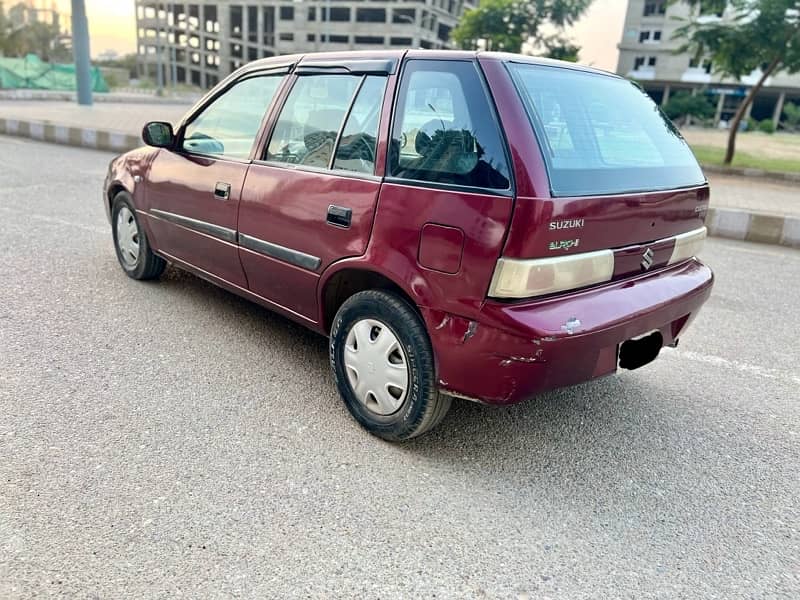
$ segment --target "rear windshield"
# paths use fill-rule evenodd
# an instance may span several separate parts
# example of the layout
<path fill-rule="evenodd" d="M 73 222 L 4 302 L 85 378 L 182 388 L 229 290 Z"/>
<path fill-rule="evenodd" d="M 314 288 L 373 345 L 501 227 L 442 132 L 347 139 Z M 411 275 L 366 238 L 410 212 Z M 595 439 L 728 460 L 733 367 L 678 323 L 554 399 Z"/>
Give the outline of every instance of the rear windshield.
<path fill-rule="evenodd" d="M 706 179 L 691 151 L 672 123 L 643 91 L 627 80 L 609 76 L 556 67 L 509 63 L 509 69 L 526 106 L 548 168 L 552 194 L 556 196 L 574 196 L 625 193 L 687 187 L 704 183 Z"/>

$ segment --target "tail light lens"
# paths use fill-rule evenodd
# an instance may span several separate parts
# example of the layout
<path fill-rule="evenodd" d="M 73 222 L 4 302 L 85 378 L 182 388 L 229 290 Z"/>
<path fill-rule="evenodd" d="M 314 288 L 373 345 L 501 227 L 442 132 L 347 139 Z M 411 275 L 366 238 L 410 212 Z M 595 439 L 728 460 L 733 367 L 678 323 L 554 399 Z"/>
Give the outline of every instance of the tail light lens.
<path fill-rule="evenodd" d="M 500 258 L 497 263 L 488 295 L 495 298 L 526 298 L 544 295 L 610 281 L 614 270 L 614 255 L 612 250 L 598 251 L 550 258 L 522 260 L 518 259 Z"/>
<path fill-rule="evenodd" d="M 699 254 L 703 247 L 707 234 L 707 228 L 703 227 L 695 230 L 675 236 L 675 245 L 670 259 L 668 263 L 670 265 L 686 260 Z"/>

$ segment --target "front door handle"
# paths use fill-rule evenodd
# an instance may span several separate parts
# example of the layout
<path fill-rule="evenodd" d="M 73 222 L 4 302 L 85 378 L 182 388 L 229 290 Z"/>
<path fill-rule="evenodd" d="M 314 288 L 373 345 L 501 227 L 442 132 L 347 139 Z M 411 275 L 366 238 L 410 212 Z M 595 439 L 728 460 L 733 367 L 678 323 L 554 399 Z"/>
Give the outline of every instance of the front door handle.
<path fill-rule="evenodd" d="M 352 209 L 334 205 L 330 205 L 327 214 L 327 223 L 338 227 L 347 228 L 351 227 Z"/>
<path fill-rule="evenodd" d="M 228 183 L 221 182 L 217 182 L 215 186 L 214 192 L 214 196 L 218 199 L 222 200 L 226 200 L 230 197 L 231 185 Z"/>

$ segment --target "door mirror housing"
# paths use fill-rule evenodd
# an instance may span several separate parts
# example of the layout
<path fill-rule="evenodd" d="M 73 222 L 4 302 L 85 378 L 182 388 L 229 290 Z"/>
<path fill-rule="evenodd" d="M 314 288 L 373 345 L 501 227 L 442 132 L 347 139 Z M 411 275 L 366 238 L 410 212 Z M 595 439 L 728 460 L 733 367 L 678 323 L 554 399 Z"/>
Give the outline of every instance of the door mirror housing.
<path fill-rule="evenodd" d="M 147 123 L 142 130 L 142 136 L 143 140 L 147 145 L 160 148 L 169 148 L 173 147 L 175 140 L 173 129 L 171 124 L 167 122 L 160 122 L 156 121 Z"/>

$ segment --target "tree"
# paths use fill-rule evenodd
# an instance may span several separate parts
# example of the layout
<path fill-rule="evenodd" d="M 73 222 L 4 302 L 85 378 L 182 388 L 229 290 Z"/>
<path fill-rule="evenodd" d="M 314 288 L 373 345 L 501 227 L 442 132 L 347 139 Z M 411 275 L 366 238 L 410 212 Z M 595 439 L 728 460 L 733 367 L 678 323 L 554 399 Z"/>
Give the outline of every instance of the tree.
<path fill-rule="evenodd" d="M 103 62 L 102 66 L 108 67 L 121 68 L 128 70 L 130 79 L 134 79 L 138 77 L 137 68 L 137 54 L 133 53 L 131 54 L 127 54 L 121 57 L 111 60 Z"/>
<path fill-rule="evenodd" d="M 2 3 L 0 0 L 0 55 L 5 55 L 8 36 L 10 32 L 10 23 L 6 17 L 4 8 Z"/>
<path fill-rule="evenodd" d="M 4 10 L 2 1 L 0 0 L 0 55 L 22 57 L 28 54 L 35 54 L 46 61 L 54 61 L 69 60 L 71 54 L 64 44 L 58 26 L 38 21 L 32 21 L 16 27 L 12 24 L 12 19 L 7 16 Z M 27 7 L 20 2 L 9 9 L 9 15 L 15 11 L 23 14 Z"/>
<path fill-rule="evenodd" d="M 32 22 L 14 30 L 7 36 L 6 54 L 22 57 L 34 53 L 47 62 L 65 60 L 69 58 L 69 53 L 62 43 L 60 33 L 56 26 L 40 22 Z"/>
<path fill-rule="evenodd" d="M 580 47 L 575 45 L 559 36 L 554 36 L 544 41 L 545 57 L 570 62 L 578 62 Z"/>
<path fill-rule="evenodd" d="M 576 21 L 590 4 L 592 0 L 481 0 L 477 8 L 466 11 L 458 25 L 451 33 L 451 37 L 457 46 L 463 49 L 478 49 L 480 41 L 484 41 L 488 50 L 519 52 L 523 43 L 530 39 L 539 44 L 544 44 L 548 38 L 542 36 L 542 29 L 545 24 L 560 30 Z M 559 38 L 559 46 L 566 48 L 567 43 Z"/>
<path fill-rule="evenodd" d="M 689 117 L 695 117 L 699 119 L 707 119 L 712 118 L 715 112 L 715 108 L 704 94 L 693 95 L 687 91 L 678 92 L 671 96 L 663 108 L 666 115 L 677 124 L 684 125 Z"/>
<path fill-rule="evenodd" d="M 729 165 L 734 157 L 736 137 L 741 122 L 747 110 L 769 76 L 783 70 L 792 73 L 800 71 L 800 6 L 797 0 L 682 0 L 693 7 L 694 15 L 676 31 L 676 36 L 684 38 L 686 42 L 681 51 L 691 50 L 697 58 L 710 57 L 717 73 L 738 79 L 755 72 L 759 73 L 758 78 L 738 108 L 730 126 L 724 164 Z M 715 18 L 707 15 L 722 14 L 727 4 L 729 17 Z"/>

